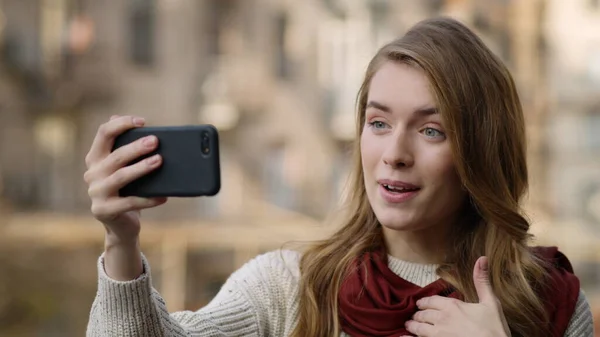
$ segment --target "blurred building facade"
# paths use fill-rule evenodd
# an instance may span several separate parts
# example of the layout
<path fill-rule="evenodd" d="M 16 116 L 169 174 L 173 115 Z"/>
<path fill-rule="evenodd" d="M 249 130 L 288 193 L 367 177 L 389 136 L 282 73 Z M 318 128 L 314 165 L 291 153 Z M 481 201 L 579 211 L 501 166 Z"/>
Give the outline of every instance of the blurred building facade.
<path fill-rule="evenodd" d="M 549 59 L 548 76 L 552 91 L 553 107 L 548 117 L 545 137 L 548 143 L 549 170 L 548 175 L 550 194 L 549 202 L 556 218 L 566 222 L 576 222 L 598 232 L 600 221 L 600 142 L 597 129 L 600 118 L 600 54 L 598 46 L 600 42 L 600 9 L 598 1 L 574 1 L 567 4 L 556 1 L 550 1 L 545 30 L 549 38 L 549 45 L 552 49 Z M 566 33 L 567 28 L 578 32 L 576 39 Z"/>
<path fill-rule="evenodd" d="M 595 126 L 599 126 L 600 52 L 594 46 L 600 38 L 598 1 L 578 0 L 481 1 L 467 0 L 388 1 L 380 0 L 198 0 L 136 0 L 103 2 L 88 0 L 0 0 L 0 31 L 3 50 L 0 77 L 0 208 L 19 215 L 43 211 L 67 215 L 87 215 L 89 203 L 82 176 L 85 169 L 83 161 L 98 126 L 114 114 L 144 116 L 151 125 L 212 123 L 220 130 L 223 185 L 218 197 L 171 201 L 161 208 L 147 212 L 143 217 L 163 228 L 145 242 L 157 275 L 157 284 L 173 311 L 205 304 L 231 270 L 256 253 L 273 248 L 289 239 L 310 237 L 302 234 L 327 215 L 337 205 L 350 164 L 349 148 L 354 136 L 355 97 L 368 62 L 379 46 L 400 35 L 421 19 L 442 14 L 454 16 L 472 27 L 508 65 L 517 81 L 528 123 L 531 188 L 526 207 L 536 221 L 533 229 L 543 242 L 568 244 L 567 253 L 577 254 L 584 276 L 584 287 L 593 292 L 598 281 L 599 239 L 593 236 L 599 226 L 600 143 Z M 98 230 L 95 242 L 82 230 L 70 227 L 64 231 L 81 237 L 81 242 L 93 242 L 98 251 L 103 237 Z M 257 242 L 236 250 L 250 236 Z M 568 34 L 576 24 L 584 34 Z M 214 239 L 189 239 L 193 236 L 214 235 Z M 161 270 L 177 276 L 161 279 Z M 277 223 L 286 229 L 273 236 Z M 28 225 L 19 219 L 9 221 L 22 227 Z M 94 265 L 83 268 L 95 276 Z M 43 239 L 33 245 L 52 245 Z M 94 225 L 82 220 L 80 227 Z M 63 220 L 52 220 L 53 227 Z M 264 221 L 274 226 L 259 226 Z"/>

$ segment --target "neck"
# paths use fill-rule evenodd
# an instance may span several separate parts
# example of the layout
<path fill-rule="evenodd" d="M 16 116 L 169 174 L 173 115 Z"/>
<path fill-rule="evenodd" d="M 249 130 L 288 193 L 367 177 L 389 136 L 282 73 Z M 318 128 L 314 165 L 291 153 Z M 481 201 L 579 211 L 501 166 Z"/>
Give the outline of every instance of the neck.
<path fill-rule="evenodd" d="M 391 229 L 384 226 L 382 227 L 384 239 L 387 249 L 387 253 L 395 258 L 408 262 L 423 264 L 440 264 L 444 262 L 448 243 L 446 232 L 443 228 L 435 227 L 419 231 L 403 231 Z"/>

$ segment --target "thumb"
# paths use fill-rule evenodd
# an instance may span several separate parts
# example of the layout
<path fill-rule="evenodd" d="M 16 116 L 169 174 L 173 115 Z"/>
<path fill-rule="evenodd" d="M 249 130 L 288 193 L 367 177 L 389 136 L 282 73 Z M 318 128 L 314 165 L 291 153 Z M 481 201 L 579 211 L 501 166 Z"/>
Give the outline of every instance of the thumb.
<path fill-rule="evenodd" d="M 488 257 L 482 256 L 476 261 L 473 273 L 473 279 L 476 290 L 480 303 L 495 303 L 495 295 L 493 292 L 489 279 L 489 270 Z"/>

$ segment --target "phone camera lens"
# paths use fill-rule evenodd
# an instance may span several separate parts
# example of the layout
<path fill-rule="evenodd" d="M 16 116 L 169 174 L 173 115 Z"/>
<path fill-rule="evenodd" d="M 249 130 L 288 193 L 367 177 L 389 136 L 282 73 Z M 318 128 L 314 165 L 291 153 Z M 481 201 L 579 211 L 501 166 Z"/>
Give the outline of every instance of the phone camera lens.
<path fill-rule="evenodd" d="M 203 135 L 202 133 L 202 138 L 201 145 L 202 151 L 204 154 L 208 154 L 210 151 L 210 139 L 208 135 L 209 134 L 204 133 Z"/>

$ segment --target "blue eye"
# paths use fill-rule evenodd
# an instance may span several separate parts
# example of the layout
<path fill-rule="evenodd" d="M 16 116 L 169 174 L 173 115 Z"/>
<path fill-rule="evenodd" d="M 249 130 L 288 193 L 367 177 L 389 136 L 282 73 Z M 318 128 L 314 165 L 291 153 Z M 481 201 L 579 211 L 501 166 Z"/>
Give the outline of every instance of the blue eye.
<path fill-rule="evenodd" d="M 382 129 L 387 127 L 386 123 L 379 121 L 374 121 L 369 123 L 370 126 L 375 128 L 376 129 Z"/>
<path fill-rule="evenodd" d="M 437 137 L 444 137 L 445 135 L 444 133 L 436 129 L 430 127 L 426 127 L 428 128 L 423 129 L 422 133 L 428 137 L 434 138 Z"/>

